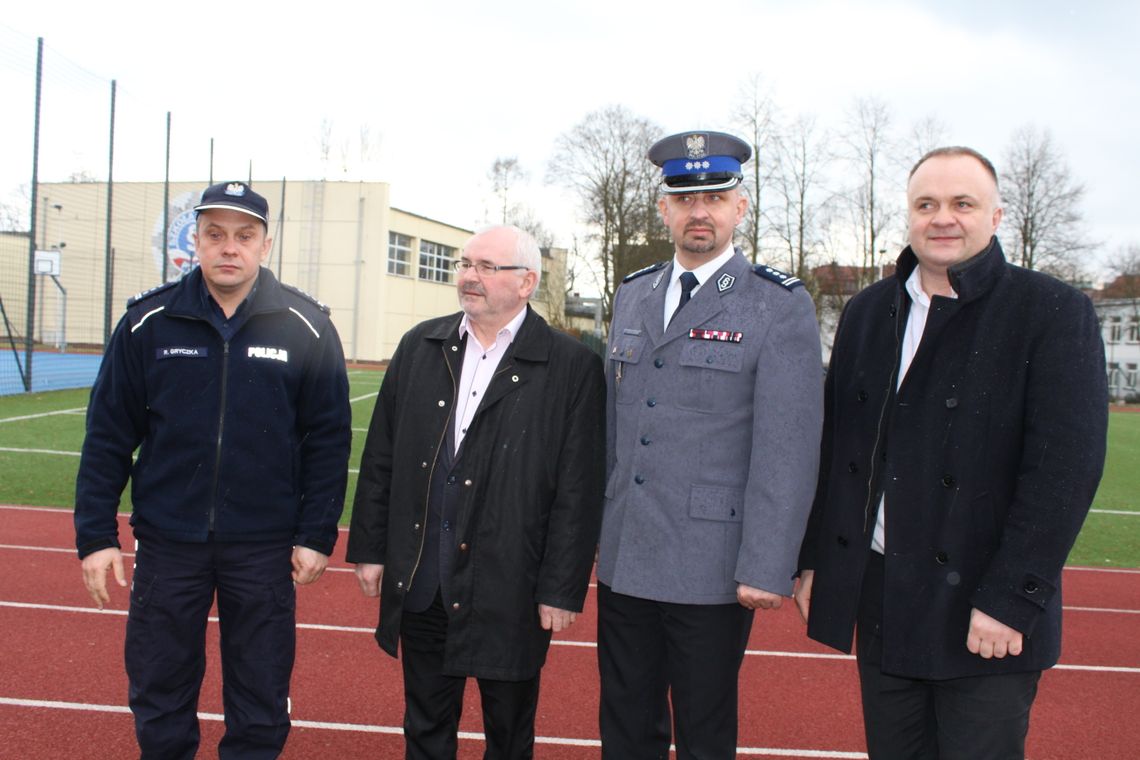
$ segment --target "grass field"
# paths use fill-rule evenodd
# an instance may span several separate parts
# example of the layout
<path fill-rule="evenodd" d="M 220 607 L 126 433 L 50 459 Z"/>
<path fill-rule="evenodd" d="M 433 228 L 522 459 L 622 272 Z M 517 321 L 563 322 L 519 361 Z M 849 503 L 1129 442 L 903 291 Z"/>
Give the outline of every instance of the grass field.
<path fill-rule="evenodd" d="M 89 391 L 85 389 L 0 397 L 0 503 L 68 507 L 73 504 L 75 478 L 84 428 L 84 414 Z M 1069 559 L 1072 564 L 1140 568 L 1140 413 L 1115 412 L 1110 415 L 1109 444 L 1105 474 L 1090 514 Z M 376 370 L 354 369 L 349 372 L 354 432 L 346 504 L 351 505 L 356 483 L 356 472 L 365 435 L 382 374 Z M 124 510 L 129 510 L 129 496 L 124 494 Z M 347 522 L 349 511 L 347 507 L 343 521 Z M 4 531 L 0 525 L 0 544 Z"/>

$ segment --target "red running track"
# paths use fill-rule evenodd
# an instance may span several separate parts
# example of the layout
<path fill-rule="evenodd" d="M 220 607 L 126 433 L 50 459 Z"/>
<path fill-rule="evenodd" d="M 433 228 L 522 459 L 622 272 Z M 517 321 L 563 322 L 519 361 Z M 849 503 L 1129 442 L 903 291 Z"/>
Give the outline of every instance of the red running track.
<path fill-rule="evenodd" d="M 129 757 L 136 754 L 121 655 L 127 594 L 116 587 L 109 610 L 96 612 L 82 586 L 68 511 L 0 506 L 0 559 L 8 570 L 0 579 L 0 751 L 0 758 L 20 759 Z M 1061 666 L 1044 674 L 1032 719 L 1027 755 L 1034 760 L 1124 760 L 1140 753 L 1140 572 L 1069 568 L 1065 571 L 1065 635 Z M 370 634 L 377 615 L 377 601 L 362 598 L 343 558 L 343 539 L 328 573 L 315 585 L 298 589 L 298 655 L 292 690 L 294 724 L 284 758 L 402 758 L 400 670 L 397 662 L 380 652 Z M 776 612 L 758 612 L 741 678 L 740 757 L 865 758 L 854 661 L 809 641 L 791 604 Z M 596 615 L 592 593 L 574 628 L 555 638 L 544 674 L 537 721 L 536 757 L 571 760 L 599 757 L 597 726 Z M 214 757 L 222 731 L 217 625 L 211 625 L 208 668 L 200 705 L 203 735 L 201 758 Z M 477 689 L 471 684 L 461 722 L 460 757 L 466 760 L 483 756 Z"/>

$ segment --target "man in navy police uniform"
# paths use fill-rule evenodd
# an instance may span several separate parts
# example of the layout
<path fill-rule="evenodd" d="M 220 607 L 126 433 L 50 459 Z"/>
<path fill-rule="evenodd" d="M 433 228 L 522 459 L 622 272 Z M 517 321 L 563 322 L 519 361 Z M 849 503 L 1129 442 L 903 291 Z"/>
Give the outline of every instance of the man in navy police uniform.
<path fill-rule="evenodd" d="M 333 549 L 344 498 L 351 431 L 347 380 L 340 340 L 324 305 L 281 283 L 262 264 L 269 252 L 267 202 L 246 184 L 237 182 L 209 186 L 197 207 L 195 243 L 199 266 L 183 278 L 132 298 L 109 343 L 91 395 L 76 492 L 75 526 L 85 585 L 100 609 L 108 602 L 107 573 L 126 585 L 116 515 L 122 490 L 131 479 L 132 525 L 137 543 L 124 655 L 141 758 L 193 758 L 200 742 L 196 711 L 204 670 L 207 617 L 216 594 L 220 625 L 226 731 L 218 750 L 220 758 L 276 758 L 289 731 L 288 693 L 295 648 L 295 585 L 318 580 Z"/>
<path fill-rule="evenodd" d="M 731 241 L 748 203 L 739 186 L 751 147 L 729 134 L 695 131 L 666 137 L 651 148 L 648 158 L 663 170 L 659 210 L 675 241 L 675 258 L 627 276 L 616 293 L 607 352 L 607 485 L 598 567 L 602 757 L 626 760 L 668 757 L 671 733 L 680 758 L 734 758 L 737 730 L 737 681 L 755 610 L 777 608 L 791 592 L 797 554 L 816 482 L 822 414 L 822 369 L 818 327 L 812 301 L 799 280 L 764 266 L 751 266 Z"/>

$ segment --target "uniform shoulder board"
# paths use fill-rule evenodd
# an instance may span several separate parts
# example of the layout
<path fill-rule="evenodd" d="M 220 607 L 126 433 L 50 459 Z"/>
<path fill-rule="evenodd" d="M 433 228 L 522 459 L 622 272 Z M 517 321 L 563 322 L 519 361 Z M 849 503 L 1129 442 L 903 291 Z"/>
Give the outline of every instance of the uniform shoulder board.
<path fill-rule="evenodd" d="M 330 308 L 306 292 L 292 285 L 282 283 L 281 287 L 285 290 L 294 294 L 300 297 L 316 306 L 322 311 L 327 314 L 331 312 Z"/>
<path fill-rule="evenodd" d="M 757 275 L 763 278 L 780 285 L 789 290 L 793 290 L 798 287 L 803 287 L 804 284 L 801 279 L 793 275 L 788 274 L 763 264 L 757 264 L 752 267 L 752 271 Z"/>
<path fill-rule="evenodd" d="M 128 299 L 127 304 L 128 307 L 133 306 L 139 302 L 165 291 L 176 286 L 181 280 L 172 280 L 136 294 Z"/>
<path fill-rule="evenodd" d="M 666 261 L 662 261 L 631 273 L 627 275 L 622 279 L 622 283 L 626 283 L 644 275 L 657 271 L 666 266 L 669 263 Z"/>

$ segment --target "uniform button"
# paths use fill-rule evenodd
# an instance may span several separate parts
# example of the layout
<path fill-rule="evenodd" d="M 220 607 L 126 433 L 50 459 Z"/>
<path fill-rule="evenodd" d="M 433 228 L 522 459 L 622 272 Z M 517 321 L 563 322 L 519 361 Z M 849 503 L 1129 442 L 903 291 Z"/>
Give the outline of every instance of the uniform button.
<path fill-rule="evenodd" d="M 715 357 L 709 356 L 705 358 L 706 364 L 710 364 L 714 363 L 714 358 Z"/>
<path fill-rule="evenodd" d="M 858 472 L 858 465 L 854 462 L 849 462 L 848 467 L 848 471 L 853 474 Z"/>
<path fill-rule="evenodd" d="M 949 558 L 946 552 L 941 551 L 936 554 L 935 559 L 938 564 L 943 565 L 947 564 Z"/>
<path fill-rule="evenodd" d="M 652 408 L 656 406 L 656 402 L 655 398 L 649 398 L 647 401 L 647 406 Z"/>
<path fill-rule="evenodd" d="M 951 409 L 955 409 L 958 405 L 958 400 L 959 399 L 952 397 L 945 400 L 945 404 L 946 408 Z"/>
<path fill-rule="evenodd" d="M 954 476 L 947 474 L 942 477 L 941 481 L 941 485 L 946 488 L 950 488 L 954 486 L 956 482 Z"/>
<path fill-rule="evenodd" d="M 468 544 L 466 543 L 461 543 L 458 547 L 460 551 L 465 552 L 466 552 L 468 548 Z"/>
<path fill-rule="evenodd" d="M 1038 585 L 1033 581 L 1027 581 L 1024 585 L 1024 591 L 1028 594 L 1035 594 L 1039 589 Z"/>
<path fill-rule="evenodd" d="M 860 390 L 857 395 L 858 400 L 861 402 L 865 402 L 869 399 L 869 394 L 864 390 Z"/>
<path fill-rule="evenodd" d="M 733 507 L 733 509 L 730 509 L 730 516 L 736 517 L 736 511 Z"/>
<path fill-rule="evenodd" d="M 460 603 L 456 602 L 455 601 L 452 605 L 452 609 L 455 610 L 459 610 L 460 608 Z"/>
<path fill-rule="evenodd" d="M 645 484 L 645 477 L 639 474 L 634 477 L 635 483 L 639 484 Z"/>
<path fill-rule="evenodd" d="M 654 366 L 657 368 L 661 368 L 663 367 L 665 362 L 662 358 L 656 358 L 654 361 Z"/>
<path fill-rule="evenodd" d="M 645 446 L 647 446 L 651 443 L 651 439 L 646 436 L 644 436 L 640 438 L 640 443 Z"/>

